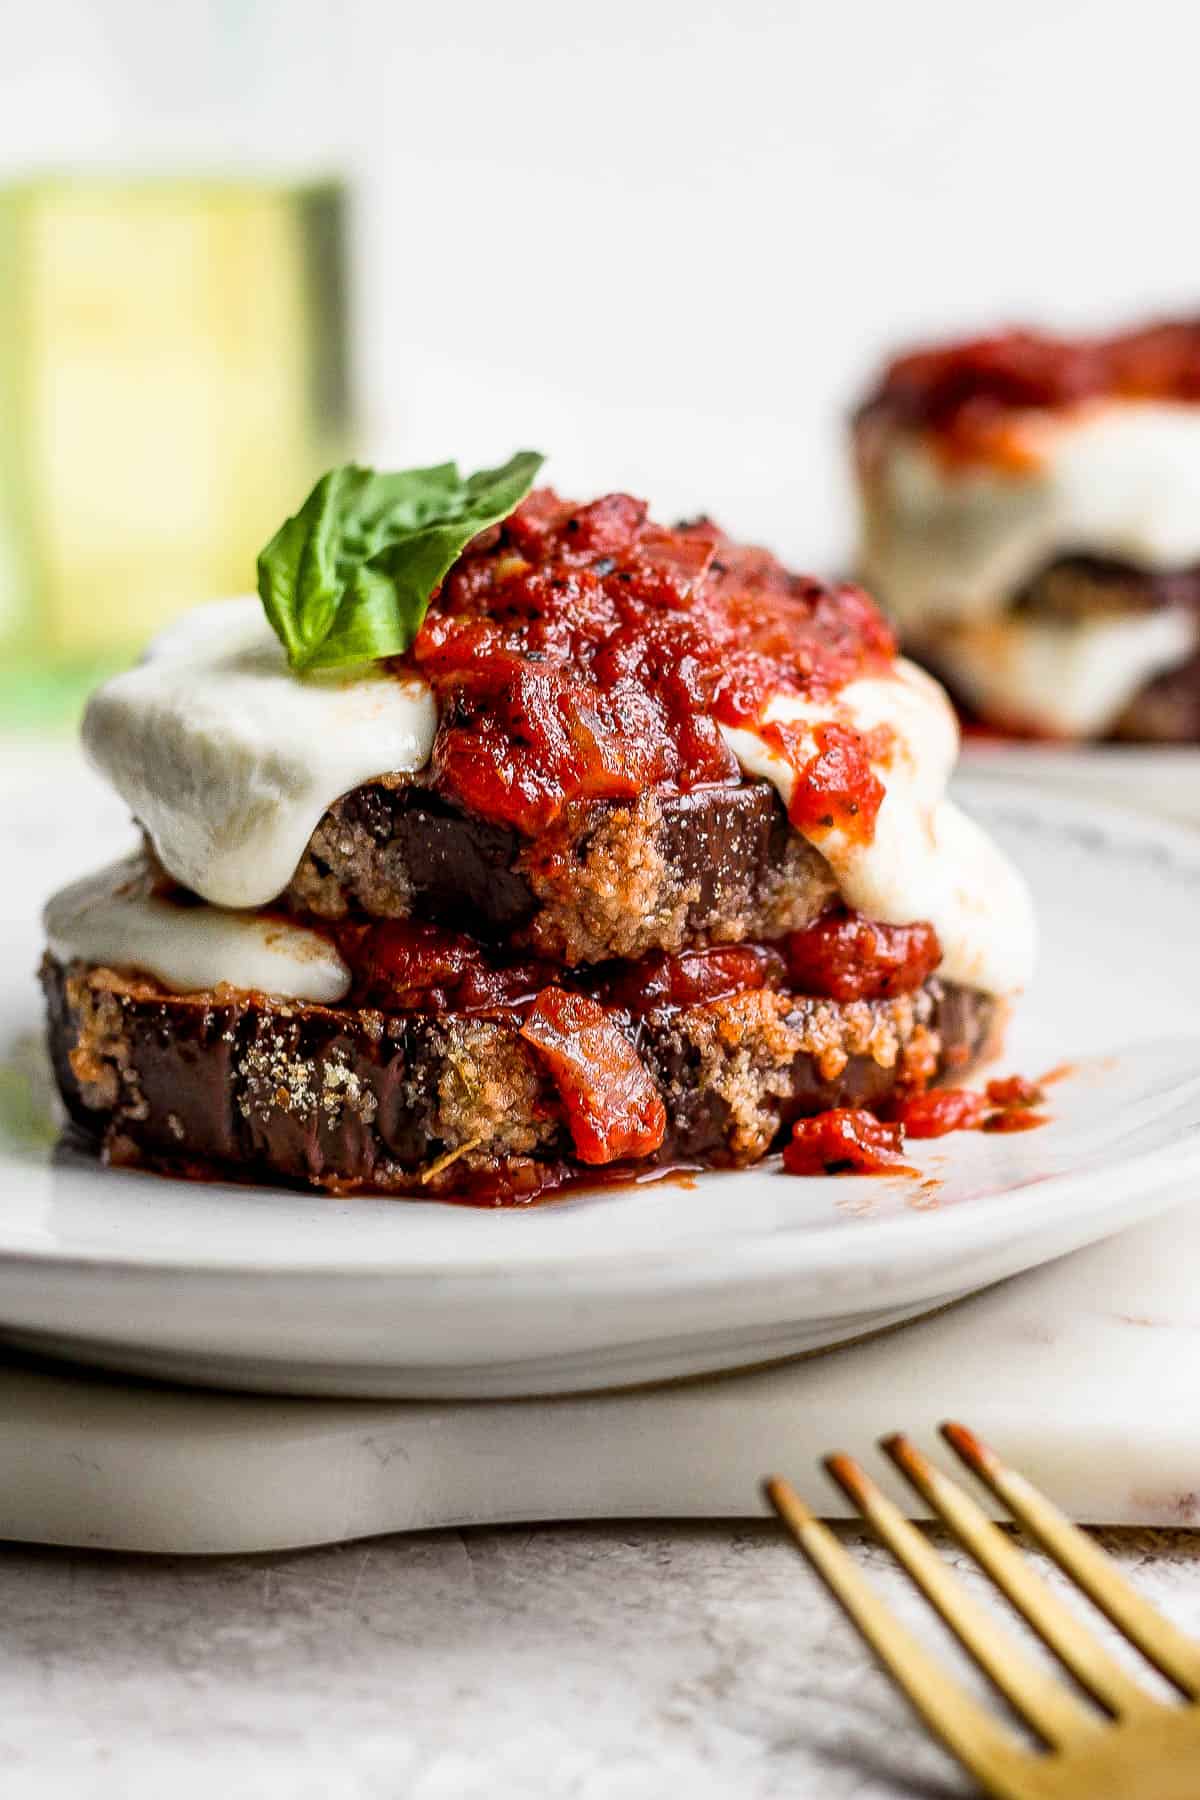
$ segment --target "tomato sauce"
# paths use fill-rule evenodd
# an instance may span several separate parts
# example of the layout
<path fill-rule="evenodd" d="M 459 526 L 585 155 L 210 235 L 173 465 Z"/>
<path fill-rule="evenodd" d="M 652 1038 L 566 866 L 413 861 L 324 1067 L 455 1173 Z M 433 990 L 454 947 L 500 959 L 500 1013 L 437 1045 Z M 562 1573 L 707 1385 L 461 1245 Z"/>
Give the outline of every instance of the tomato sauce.
<path fill-rule="evenodd" d="M 785 953 L 791 985 L 798 992 L 832 998 L 842 1002 L 889 997 L 917 990 L 941 962 L 941 946 L 934 928 L 925 922 L 899 926 L 879 924 L 851 911 L 840 909 L 828 912 L 806 930 L 791 934 L 785 941 Z"/>
<path fill-rule="evenodd" d="M 1047 1115 L 1025 1108 L 1009 1108 L 990 1115 L 983 1123 L 981 1128 L 984 1132 L 997 1134 L 1022 1132 L 1038 1128 L 1050 1122 Z"/>
<path fill-rule="evenodd" d="M 914 1095 L 898 1103 L 893 1109 L 893 1115 L 907 1138 L 926 1139 L 940 1137 L 955 1131 L 980 1129 L 989 1112 L 988 1104 L 982 1096 L 970 1090 L 947 1088 Z"/>
<path fill-rule="evenodd" d="M 914 991 L 928 979 L 942 957 L 937 935 L 927 923 L 890 927 L 841 908 L 824 914 L 808 929 L 790 934 L 775 944 L 714 945 L 675 953 L 655 952 L 638 959 L 570 969 L 487 946 L 467 934 L 405 919 L 328 928 L 353 973 L 353 1005 L 437 1014 L 527 1011 L 543 988 L 553 985 L 586 993 L 604 1005 L 636 1017 L 710 1003 L 735 994 L 767 988 L 840 1001 L 885 998 Z"/>
<path fill-rule="evenodd" d="M 1071 339 L 1021 329 L 909 353 L 895 358 L 855 417 L 861 451 L 869 458 L 879 432 L 894 428 L 927 433 L 948 462 L 1027 462 L 1028 458 L 1010 435 L 1013 415 L 1031 409 L 1064 409 L 1097 399 L 1200 401 L 1200 319 L 1168 321 L 1105 337 Z"/>
<path fill-rule="evenodd" d="M 785 964 L 779 951 L 765 945 L 715 946 L 676 954 L 654 953 L 634 961 L 615 965 L 597 976 L 596 991 L 605 1002 L 637 1016 L 656 1010 L 675 1009 L 708 1003 L 742 992 L 781 987 Z"/>
<path fill-rule="evenodd" d="M 440 1014 L 525 1010 L 542 988 L 556 980 L 559 972 L 550 963 L 491 956 L 484 946 L 466 934 L 408 920 L 390 920 L 366 926 L 355 924 L 335 931 L 339 951 L 353 972 L 351 1004 L 390 1011 Z"/>
<path fill-rule="evenodd" d="M 550 986 L 538 995 L 520 1030 L 543 1063 L 560 1096 L 576 1156 L 584 1163 L 599 1164 L 647 1156 L 662 1146 L 667 1122 L 664 1104 L 646 1067 L 609 1012 L 592 998 Z"/>
<path fill-rule="evenodd" d="M 959 1130 L 1001 1133 L 1024 1132 L 1049 1123 L 1048 1115 L 1032 1110 L 1043 1097 L 1038 1085 L 1018 1075 L 988 1081 L 984 1093 L 962 1088 L 931 1089 L 891 1100 L 885 1121 L 869 1113 L 834 1109 L 796 1124 L 792 1142 L 783 1149 L 783 1169 L 792 1174 L 871 1173 L 917 1173 L 902 1162 L 904 1141 L 937 1138 Z M 837 1147 L 847 1135 L 861 1141 L 862 1162 L 855 1161 L 852 1149 L 842 1161 L 836 1160 Z M 873 1120 L 885 1136 L 877 1137 L 863 1121 Z"/>
<path fill-rule="evenodd" d="M 1003 1108 L 1027 1108 L 1042 1102 L 1043 1096 L 1041 1088 L 1037 1083 L 1019 1075 L 1013 1075 L 1005 1078 L 988 1080 L 985 1091 L 987 1099 L 994 1105 Z"/>
<path fill-rule="evenodd" d="M 667 1119 L 660 1096 L 634 1045 L 635 1022 L 647 1015 L 703 1005 L 761 988 L 836 999 L 880 998 L 919 987 L 941 957 L 935 933 L 928 925 L 885 927 L 840 909 L 776 944 L 720 945 L 573 970 L 497 952 L 463 933 L 405 920 L 348 924 L 332 933 L 353 973 L 352 1004 L 392 1012 L 480 1014 L 511 1019 L 538 1058 L 559 1094 L 576 1157 L 586 1164 L 605 1165 L 651 1155 L 663 1144 Z M 862 1126 L 859 1114 L 848 1113 L 833 1149 L 861 1170 L 872 1155 L 880 1166 L 900 1124 Z M 531 1173 L 534 1189 L 484 1195 L 485 1200 L 532 1198 L 551 1178 Z M 789 1148 L 790 1168 L 813 1152 L 811 1137 L 807 1149 Z M 831 1126 L 813 1127 L 828 1150 Z"/>
<path fill-rule="evenodd" d="M 1039 1084 L 1016 1074 L 988 1081 L 983 1093 L 963 1088 L 947 1087 L 914 1094 L 893 1102 L 888 1115 L 902 1125 L 906 1137 L 915 1139 L 939 1137 L 958 1130 L 997 1132 L 1028 1130 L 1048 1121 L 1046 1116 L 1031 1110 L 1044 1099 Z"/>
<path fill-rule="evenodd" d="M 474 813 L 532 837 L 547 831 L 575 801 L 634 799 L 647 789 L 669 792 L 741 781 L 740 768 L 719 727 L 757 727 L 766 702 L 779 691 L 829 701 L 852 678 L 891 669 L 895 640 L 872 602 L 861 590 L 790 573 L 766 551 L 736 545 L 705 518 L 670 530 L 651 522 L 644 502 L 618 493 L 581 506 L 539 489 L 502 524 L 480 535 L 456 562 L 432 602 L 413 647 L 395 666 L 420 672 L 436 691 L 440 721 L 432 757 L 432 781 L 439 791 Z M 869 839 L 884 789 L 870 767 L 871 745 L 847 724 L 833 721 L 808 734 L 786 726 L 767 726 L 770 740 L 796 771 L 792 818 L 802 828 L 828 821 Z"/>
<path fill-rule="evenodd" d="M 793 1175 L 879 1174 L 916 1173 L 902 1158 L 903 1130 L 898 1123 L 886 1123 L 863 1109 L 837 1108 L 795 1122 L 791 1140 L 784 1146 L 782 1157 L 784 1170 Z"/>
<path fill-rule="evenodd" d="M 874 821 L 886 790 L 871 768 L 870 749 L 863 734 L 835 722 L 819 726 L 813 734 L 817 748 L 811 756 L 804 753 L 805 733 L 788 724 L 772 723 L 760 728 L 760 736 L 789 762 L 798 775 L 789 811 L 792 824 L 808 835 L 836 828 L 855 841 L 871 841 Z"/>

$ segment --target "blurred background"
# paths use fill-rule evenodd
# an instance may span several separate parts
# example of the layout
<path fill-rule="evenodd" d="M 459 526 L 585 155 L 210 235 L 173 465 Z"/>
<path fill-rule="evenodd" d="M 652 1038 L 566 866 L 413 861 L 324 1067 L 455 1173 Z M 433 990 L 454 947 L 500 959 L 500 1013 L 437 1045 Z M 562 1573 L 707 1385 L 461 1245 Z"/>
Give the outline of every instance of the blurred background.
<path fill-rule="evenodd" d="M 800 566 L 836 567 L 851 536 L 840 422 L 883 353 L 908 338 L 1021 319 L 1084 325 L 1196 304 L 1200 275 L 1194 238 L 1195 90 L 1200 11 L 1173 0 L 1019 0 L 987 9 L 937 0 L 891 5 L 679 0 L 518 0 L 411 6 L 402 0 L 171 0 L 42 0 L 5 11 L 0 76 L 0 724 L 68 722 L 86 682 L 128 655 L 160 619 L 206 594 L 252 588 L 254 553 L 325 465 L 349 454 L 398 465 L 455 457 L 472 467 L 529 444 L 550 454 L 549 478 L 568 493 L 630 487 L 668 517 L 707 508 L 736 533 L 769 542 Z"/>

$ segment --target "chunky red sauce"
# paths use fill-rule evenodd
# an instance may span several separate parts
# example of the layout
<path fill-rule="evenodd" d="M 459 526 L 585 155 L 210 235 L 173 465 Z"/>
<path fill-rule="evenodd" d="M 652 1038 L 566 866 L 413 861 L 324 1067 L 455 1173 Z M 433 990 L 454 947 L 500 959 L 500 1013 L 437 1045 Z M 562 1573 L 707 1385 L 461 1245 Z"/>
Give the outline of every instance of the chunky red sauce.
<path fill-rule="evenodd" d="M 550 986 L 539 993 L 520 1030 L 543 1063 L 563 1103 L 576 1157 L 588 1164 L 602 1164 L 649 1155 L 661 1147 L 666 1129 L 666 1110 L 653 1081 L 637 1053 L 605 1007 L 586 996 Z"/>
<path fill-rule="evenodd" d="M 603 1002 L 638 1016 L 660 1009 L 676 1009 L 713 1002 L 737 993 L 781 986 L 785 963 L 778 950 L 768 946 L 738 945 L 698 949 L 675 954 L 653 953 L 635 961 L 612 965 L 597 975 L 596 990 Z"/>
<path fill-rule="evenodd" d="M 1071 339 L 1022 329 L 907 353 L 893 360 L 855 418 L 861 451 L 869 458 L 878 433 L 893 427 L 929 433 L 949 461 L 1025 462 L 1029 455 L 1010 434 L 1013 414 L 1032 409 L 1064 409 L 1089 400 L 1108 398 L 1200 402 L 1200 319 L 1168 321 L 1105 337 Z"/>
<path fill-rule="evenodd" d="M 894 927 L 870 923 L 840 910 L 772 945 L 715 946 L 572 970 L 497 953 L 464 934 L 407 920 L 348 925 L 334 934 L 353 973 L 352 1004 L 392 1012 L 491 1014 L 514 1018 L 559 1092 L 578 1160 L 597 1165 L 649 1155 L 662 1144 L 667 1118 L 656 1088 L 633 1044 L 633 1022 L 647 1014 L 695 1006 L 766 988 L 821 998 L 874 998 L 910 991 L 923 983 L 941 956 L 935 935 L 928 925 Z"/>
<path fill-rule="evenodd" d="M 982 1096 L 970 1090 L 949 1088 L 914 1095 L 898 1103 L 892 1110 L 906 1137 L 916 1139 L 936 1138 L 955 1131 L 979 1129 L 990 1110 Z"/>
<path fill-rule="evenodd" d="M 782 1155 L 784 1170 L 795 1175 L 878 1174 L 914 1173 L 902 1156 L 903 1130 L 899 1124 L 883 1122 L 866 1110 L 839 1108 L 796 1121 L 791 1140 L 784 1147 Z"/>
<path fill-rule="evenodd" d="M 886 1122 L 867 1112 L 835 1109 L 798 1122 L 782 1155 L 785 1171 L 800 1175 L 855 1173 L 917 1173 L 902 1162 L 904 1141 L 937 1138 L 959 1130 L 1005 1133 L 1027 1131 L 1050 1122 L 1047 1115 L 1031 1110 L 1042 1098 L 1038 1085 L 1018 1075 L 989 1081 L 984 1093 L 962 1088 L 933 1089 L 895 1099 L 888 1105 Z M 839 1160 L 836 1151 L 843 1141 L 860 1145 Z"/>
<path fill-rule="evenodd" d="M 807 733 L 793 725 L 773 722 L 759 728 L 762 739 L 788 762 L 798 775 L 789 810 L 790 821 L 809 837 L 836 828 L 858 842 L 871 841 L 875 818 L 886 789 L 871 768 L 872 746 L 864 734 L 837 721 L 818 726 L 813 735 L 817 748 L 810 754 L 806 752 Z"/>
<path fill-rule="evenodd" d="M 959 1130 L 978 1130 L 1000 1132 L 1030 1129 L 1047 1121 L 1045 1116 L 1031 1111 L 1043 1098 L 1040 1086 L 1026 1077 L 1015 1075 L 989 1080 L 983 1093 L 963 1088 L 933 1089 L 896 1100 L 889 1109 L 889 1116 L 902 1125 L 906 1137 L 916 1139 L 937 1137 Z"/>
<path fill-rule="evenodd" d="M 989 1080 L 985 1090 L 987 1100 L 995 1106 L 1002 1108 L 1027 1108 L 1042 1102 L 1043 1094 L 1039 1084 L 1019 1075 L 1013 1075 L 1009 1077 Z"/>
<path fill-rule="evenodd" d="M 942 954 L 935 931 L 926 923 L 893 927 L 839 908 L 773 944 L 715 945 L 672 954 L 656 952 L 635 960 L 570 969 L 488 947 L 464 933 L 406 920 L 347 925 L 333 932 L 340 951 L 353 972 L 352 1004 L 391 1011 L 433 1013 L 526 1012 L 543 988 L 553 985 L 588 994 L 604 1005 L 635 1017 L 663 1009 L 677 1010 L 764 988 L 841 1001 L 887 998 L 919 989 L 936 968 Z"/>
<path fill-rule="evenodd" d="M 924 922 L 899 926 L 879 924 L 847 910 L 830 911 L 805 931 L 793 933 L 784 941 L 790 984 L 799 992 L 833 998 L 841 1002 L 888 997 L 918 989 L 941 962 L 941 946 L 933 926 Z"/>
<path fill-rule="evenodd" d="M 419 669 L 437 693 L 440 721 L 432 758 L 432 779 L 439 790 L 471 811 L 532 836 L 548 830 L 575 801 L 633 799 L 649 788 L 670 792 L 739 780 L 741 771 L 718 726 L 755 726 L 769 697 L 780 690 L 827 700 L 855 676 L 887 670 L 895 654 L 895 642 L 873 603 L 859 590 L 792 574 L 765 551 L 734 545 L 707 519 L 669 530 L 649 520 L 645 503 L 619 493 L 579 506 L 543 489 L 529 496 L 505 523 L 482 534 L 457 561 L 433 601 L 413 647 L 396 666 Z M 869 837 L 882 795 L 863 737 L 841 722 L 809 735 L 769 726 L 770 739 L 797 771 L 792 817 L 803 829 L 828 820 Z"/>
<path fill-rule="evenodd" d="M 541 989 L 559 978 L 555 966 L 530 959 L 495 957 L 469 935 L 407 920 L 394 920 L 367 926 L 352 926 L 337 933 L 339 949 L 353 972 L 352 1004 L 391 1011 L 433 1013 L 473 1013 L 527 1009 Z"/>

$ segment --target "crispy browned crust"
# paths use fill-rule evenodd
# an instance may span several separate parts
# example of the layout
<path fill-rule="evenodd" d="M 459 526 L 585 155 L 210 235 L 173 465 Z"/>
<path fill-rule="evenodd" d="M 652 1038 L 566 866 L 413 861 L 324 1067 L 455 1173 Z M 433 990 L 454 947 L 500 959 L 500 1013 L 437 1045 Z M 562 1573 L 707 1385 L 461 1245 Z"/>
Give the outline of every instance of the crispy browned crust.
<path fill-rule="evenodd" d="M 809 924 L 835 895 L 827 862 L 791 826 L 771 785 L 760 780 L 666 797 L 649 791 L 631 803 L 594 803 L 572 809 L 560 826 L 532 843 L 512 831 L 455 810 L 418 785 L 381 780 L 356 789 L 337 802 L 319 823 L 284 899 L 297 912 L 335 920 L 357 910 L 376 917 L 413 917 L 460 925 L 574 966 L 700 943 L 771 939 Z"/>
<path fill-rule="evenodd" d="M 42 966 L 53 1066 L 69 1114 L 115 1162 L 344 1191 L 359 1189 L 395 1194 L 449 1194 L 498 1177 L 518 1192 L 542 1186 L 547 1169 L 570 1161 L 570 1142 L 558 1095 L 511 1017 L 394 1015 L 283 1002 L 227 989 L 191 996 L 167 995 L 146 982 L 78 963 L 64 966 L 47 955 Z M 628 1031 L 663 1097 L 670 1123 L 660 1157 L 742 1166 L 766 1155 L 793 1119 L 834 1105 L 878 1105 L 903 1081 L 962 1072 L 994 1047 L 1003 1020 L 1001 1002 L 933 979 L 910 997 L 845 1004 L 758 991 L 629 1024 Z"/>

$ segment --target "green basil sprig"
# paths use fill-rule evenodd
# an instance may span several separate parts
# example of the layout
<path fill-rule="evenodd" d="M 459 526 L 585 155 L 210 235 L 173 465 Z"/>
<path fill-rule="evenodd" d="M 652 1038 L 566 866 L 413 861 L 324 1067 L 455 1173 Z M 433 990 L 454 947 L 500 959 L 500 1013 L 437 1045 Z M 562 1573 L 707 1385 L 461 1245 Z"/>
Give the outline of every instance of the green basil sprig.
<path fill-rule="evenodd" d="M 529 491 L 544 458 L 538 453 L 523 450 L 498 469 L 480 471 L 464 479 L 455 464 L 386 473 L 349 464 L 334 469 L 320 479 L 298 512 L 283 524 L 258 557 L 258 592 L 272 626 L 285 648 L 293 671 L 326 668 L 386 657 L 406 650 L 418 633 L 432 593 L 474 535 L 506 518 Z"/>

